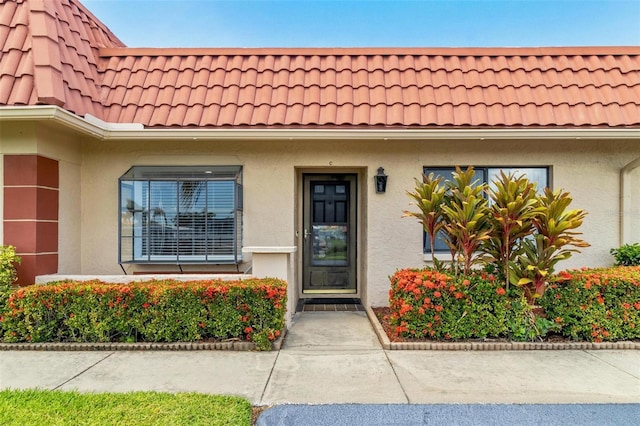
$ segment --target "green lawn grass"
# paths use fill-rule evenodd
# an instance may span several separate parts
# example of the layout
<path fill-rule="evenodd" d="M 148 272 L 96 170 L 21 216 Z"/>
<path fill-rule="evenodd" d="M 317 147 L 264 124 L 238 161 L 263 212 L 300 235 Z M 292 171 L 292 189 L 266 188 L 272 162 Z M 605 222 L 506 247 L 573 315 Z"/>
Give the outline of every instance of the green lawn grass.
<path fill-rule="evenodd" d="M 176 394 L 152 392 L 110 393 L 87 393 L 35 390 L 0 390 L 0 425 L 7 425 L 145 425 L 251 425 L 251 403 L 241 397 L 185 393 Z"/>

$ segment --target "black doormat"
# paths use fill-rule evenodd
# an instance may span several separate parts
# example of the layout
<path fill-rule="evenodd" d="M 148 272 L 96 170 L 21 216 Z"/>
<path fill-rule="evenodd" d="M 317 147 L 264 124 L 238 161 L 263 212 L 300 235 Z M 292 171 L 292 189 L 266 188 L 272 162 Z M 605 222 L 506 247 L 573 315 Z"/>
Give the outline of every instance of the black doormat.
<path fill-rule="evenodd" d="M 309 299 L 299 299 L 296 309 L 296 312 L 310 312 L 333 311 L 364 311 L 364 307 L 361 303 L 360 299 L 354 298 L 311 298 Z"/>
<path fill-rule="evenodd" d="M 338 303 L 343 304 L 361 304 L 360 299 L 354 298 L 308 298 L 304 299 L 300 299 L 304 304 L 308 304 L 312 305 L 317 304 L 334 304 Z"/>

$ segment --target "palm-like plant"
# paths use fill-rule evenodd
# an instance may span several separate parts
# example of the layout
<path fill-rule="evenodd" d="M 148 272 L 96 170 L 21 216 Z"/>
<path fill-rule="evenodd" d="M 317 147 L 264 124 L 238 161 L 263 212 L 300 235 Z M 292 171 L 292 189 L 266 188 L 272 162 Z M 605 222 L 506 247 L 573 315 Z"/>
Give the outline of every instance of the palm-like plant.
<path fill-rule="evenodd" d="M 430 242 L 431 255 L 433 264 L 437 266 L 435 255 L 435 240 L 436 236 L 443 226 L 442 217 L 442 205 L 445 195 L 445 187 L 440 184 L 442 177 L 430 173 L 428 176 L 423 174 L 423 181 L 415 180 L 415 187 L 413 192 L 406 192 L 414 201 L 412 204 L 416 205 L 420 211 L 418 212 L 404 211 L 404 217 L 410 216 L 417 218 L 422 225 L 429 238 Z"/>
<path fill-rule="evenodd" d="M 415 190 L 408 194 L 419 208 L 419 212 L 404 211 L 405 216 L 416 217 L 422 224 L 430 239 L 432 259 L 435 266 L 439 267 L 434 254 L 435 250 L 434 243 L 439 231 L 444 231 L 445 242 L 451 251 L 453 272 L 457 274 L 460 266 L 464 274 L 469 274 L 476 263 L 495 263 L 508 284 L 523 286 L 530 301 L 542 295 L 549 278 L 553 273 L 557 263 L 570 257 L 581 248 L 590 246 L 580 238 L 576 229 L 581 226 L 587 212 L 579 209 L 568 209 L 572 200 L 567 192 L 561 190 L 554 192 L 545 187 L 543 195 L 537 194 L 535 185 L 523 176 L 517 177 L 503 172 L 494 180 L 492 189 L 475 179 L 475 171 L 471 166 L 464 172 L 457 166 L 452 180 L 444 180 L 431 174 L 416 182 Z M 491 198 L 491 206 L 486 200 L 485 193 Z"/>
<path fill-rule="evenodd" d="M 556 265 L 559 261 L 568 259 L 581 248 L 588 247 L 588 243 L 577 237 L 580 233 L 574 230 L 581 226 L 587 213 L 580 209 L 567 209 L 572 200 L 568 193 L 560 190 L 554 192 L 545 187 L 544 195 L 540 196 L 540 209 L 534 217 L 532 222 L 535 230 L 533 240 L 523 240 L 523 254 L 518 256 L 516 262 L 512 262 L 510 281 L 520 286 L 529 287 L 528 294 L 531 299 L 539 297 L 544 293 L 547 280 L 553 273 Z"/>
<path fill-rule="evenodd" d="M 488 256 L 487 260 L 495 263 L 499 271 L 505 279 L 507 288 L 509 287 L 509 265 L 523 250 L 521 244 L 533 231 L 533 221 L 541 210 L 537 196 L 535 184 L 531 182 L 524 176 L 517 177 L 513 173 L 507 174 L 500 170 L 500 175 L 492 181 L 492 185 L 487 192 L 491 200 L 489 208 L 492 231 L 490 237 L 484 241 L 483 250 Z"/>
<path fill-rule="evenodd" d="M 447 244 L 451 250 L 454 266 L 456 254 L 460 255 L 462 259 L 463 274 L 469 274 L 473 265 L 478 262 L 477 252 L 485 240 L 490 239 L 491 225 L 488 219 L 488 210 L 487 201 L 483 194 L 487 185 L 474 179 L 476 173 L 471 166 L 464 172 L 457 166 L 452 181 L 447 182 L 448 195 L 446 204 L 442 207 L 444 222 L 443 226 L 448 235 Z"/>

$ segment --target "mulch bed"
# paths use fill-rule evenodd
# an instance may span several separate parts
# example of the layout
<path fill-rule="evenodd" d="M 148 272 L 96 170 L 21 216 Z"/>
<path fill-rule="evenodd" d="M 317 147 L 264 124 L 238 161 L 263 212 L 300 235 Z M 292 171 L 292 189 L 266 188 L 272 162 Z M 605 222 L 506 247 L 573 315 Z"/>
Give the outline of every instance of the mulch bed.
<path fill-rule="evenodd" d="M 251 421 L 251 425 L 255 425 L 256 424 L 259 417 L 262 412 L 267 409 L 271 407 L 266 405 L 264 406 L 252 406 Z"/>

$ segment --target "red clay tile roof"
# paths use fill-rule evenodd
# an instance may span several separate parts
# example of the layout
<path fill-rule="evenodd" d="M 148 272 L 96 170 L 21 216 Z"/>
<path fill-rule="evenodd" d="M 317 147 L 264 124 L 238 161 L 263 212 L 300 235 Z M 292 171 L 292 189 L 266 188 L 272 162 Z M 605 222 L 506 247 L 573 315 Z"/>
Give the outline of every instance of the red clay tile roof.
<path fill-rule="evenodd" d="M 629 48 L 417 49 L 103 49 L 101 67 L 104 71 L 104 101 L 107 108 L 106 122 L 141 122 L 146 126 L 206 127 L 211 126 L 383 126 L 418 127 L 441 126 L 640 126 L 640 47 Z"/>
<path fill-rule="evenodd" d="M 89 113 L 108 122 L 141 123 L 149 127 L 393 127 L 404 128 L 447 127 L 640 127 L 640 47 L 522 48 L 322 49 L 128 49 L 76 0 L 22 0 L 0 4 L 0 105 L 57 104 L 79 115 Z"/>
<path fill-rule="evenodd" d="M 124 47 L 123 43 L 78 2 L 74 0 L 4 0 L 0 5 L 0 105 L 26 105 L 47 104 L 60 106 L 80 115 L 88 113 L 97 116 L 104 116 L 104 108 L 101 96 L 101 76 L 98 69 L 99 49 L 103 47 Z"/>

